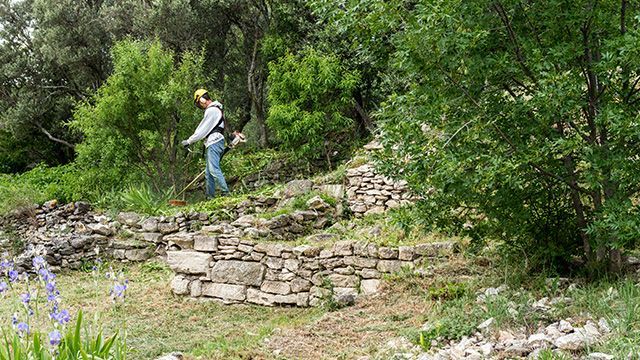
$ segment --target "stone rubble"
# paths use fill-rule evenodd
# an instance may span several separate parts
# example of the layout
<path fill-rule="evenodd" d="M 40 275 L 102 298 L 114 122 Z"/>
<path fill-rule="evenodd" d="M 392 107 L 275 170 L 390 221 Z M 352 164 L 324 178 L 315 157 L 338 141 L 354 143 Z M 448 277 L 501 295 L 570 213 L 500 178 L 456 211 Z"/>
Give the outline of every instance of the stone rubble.
<path fill-rule="evenodd" d="M 538 359 L 542 350 L 548 350 L 554 352 L 561 352 L 566 355 L 573 354 L 587 350 L 608 335 L 611 331 L 606 319 L 600 319 L 598 323 L 589 320 L 581 326 L 572 323 L 571 319 L 557 321 L 545 327 L 541 327 L 534 333 L 527 335 L 524 329 L 514 332 L 495 329 L 495 318 L 489 318 L 477 326 L 478 332 L 468 337 L 463 337 L 460 341 L 441 344 L 436 341 L 432 341 L 433 349 L 427 352 L 414 352 L 411 356 L 407 356 L 406 352 L 398 353 L 403 359 L 432 360 L 465 359 L 501 359 L 505 358 Z M 587 353 L 580 359 L 614 359 L 612 355 L 600 353 Z M 493 288 L 489 288 L 481 294 L 494 296 L 501 292 Z M 423 330 L 428 331 L 431 327 L 431 323 L 427 323 L 423 326 Z M 541 301 L 536 301 L 531 308 L 535 308 Z"/>
<path fill-rule="evenodd" d="M 396 208 L 410 203 L 414 200 L 414 196 L 409 192 L 407 181 L 395 181 L 377 173 L 372 164 L 366 164 L 356 168 L 348 169 L 347 174 L 348 181 L 347 196 L 350 206 L 350 210 L 357 216 L 362 216 L 377 213 L 382 213 L 389 209 Z"/>

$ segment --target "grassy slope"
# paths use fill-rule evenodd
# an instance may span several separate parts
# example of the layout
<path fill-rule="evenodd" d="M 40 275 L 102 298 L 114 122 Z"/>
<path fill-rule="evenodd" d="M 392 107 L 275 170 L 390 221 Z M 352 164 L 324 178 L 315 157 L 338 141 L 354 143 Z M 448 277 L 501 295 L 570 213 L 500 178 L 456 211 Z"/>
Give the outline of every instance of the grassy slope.
<path fill-rule="evenodd" d="M 131 359 L 151 359 L 168 352 L 181 351 L 190 359 L 355 359 L 361 356 L 369 356 L 373 359 L 386 359 L 393 353 L 384 346 L 391 339 L 401 336 L 418 343 L 420 329 L 425 322 L 440 325 L 439 336 L 456 339 L 474 332 L 475 326 L 490 317 L 495 317 L 499 329 L 533 333 L 539 326 L 570 317 L 577 323 L 591 319 L 606 318 L 615 332 L 589 351 L 604 351 L 621 359 L 640 348 L 640 290 L 634 280 L 629 279 L 578 285 L 576 290 L 568 290 L 538 278 L 515 279 L 504 267 L 492 262 L 493 257 L 472 257 L 456 256 L 446 263 L 430 267 L 430 274 L 419 276 L 413 273 L 398 274 L 387 278 L 384 294 L 372 299 L 364 299 L 352 307 L 333 311 L 321 309 L 271 308 L 244 305 L 224 306 L 215 302 L 195 301 L 174 296 L 170 292 L 168 284 L 173 274 L 159 262 L 122 266 L 131 282 L 126 306 L 115 311 L 108 298 L 109 282 L 101 278 L 96 283 L 90 273 L 66 272 L 57 277 L 65 306 L 91 314 L 100 313 L 107 328 L 113 329 L 126 324 Z M 546 314 L 531 310 L 531 303 L 544 296 L 570 296 L 571 303 L 556 306 Z M 489 286 L 506 284 L 511 288 L 483 305 L 476 302 L 477 292 Z M 4 300 L 0 306 L 1 318 L 8 319 L 11 313 Z M 509 312 L 510 306 L 518 311 L 515 315 Z"/>

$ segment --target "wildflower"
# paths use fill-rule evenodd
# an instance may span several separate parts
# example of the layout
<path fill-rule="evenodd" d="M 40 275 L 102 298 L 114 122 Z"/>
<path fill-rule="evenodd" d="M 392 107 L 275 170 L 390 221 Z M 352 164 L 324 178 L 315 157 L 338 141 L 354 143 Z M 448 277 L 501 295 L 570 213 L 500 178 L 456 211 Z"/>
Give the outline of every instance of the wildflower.
<path fill-rule="evenodd" d="M 46 265 L 46 262 L 42 256 L 37 256 L 32 259 L 33 268 L 37 270 L 41 269 L 42 268 Z"/>
<path fill-rule="evenodd" d="M 56 302 L 59 294 L 59 292 L 57 291 L 53 293 L 49 293 L 47 296 L 47 302 L 52 303 L 52 302 Z"/>
<path fill-rule="evenodd" d="M 47 269 L 45 268 L 41 268 L 38 272 L 39 275 L 42 281 L 46 282 L 50 282 L 54 280 L 56 276 L 56 275 L 51 272 Z"/>
<path fill-rule="evenodd" d="M 21 336 L 25 334 L 29 334 L 29 327 L 26 323 L 22 322 L 21 322 L 17 324 L 17 330 L 20 335 Z"/>
<path fill-rule="evenodd" d="M 31 298 L 31 295 L 29 293 L 25 293 L 20 295 L 21 302 L 25 304 L 26 305 L 30 302 Z"/>
<path fill-rule="evenodd" d="M 69 312 L 66 309 L 59 312 L 55 312 L 55 311 L 51 313 L 51 318 L 58 322 L 59 324 L 63 325 L 69 322 L 70 320 L 70 316 Z"/>
<path fill-rule="evenodd" d="M 127 285 L 125 284 L 119 284 L 117 282 L 111 290 L 110 294 L 112 298 L 114 301 L 118 298 L 124 298 L 127 287 Z"/>
<path fill-rule="evenodd" d="M 45 286 L 46 291 L 49 293 L 53 293 L 57 292 L 57 291 L 56 287 L 55 282 L 47 282 Z"/>
<path fill-rule="evenodd" d="M 18 318 L 17 313 L 14 313 L 12 317 L 12 325 L 15 327 L 18 323 Z"/>
<path fill-rule="evenodd" d="M 4 282 L 0 282 L 0 294 L 4 293 L 8 289 L 8 285 L 7 283 L 3 281 Z"/>
<path fill-rule="evenodd" d="M 6 270 L 14 268 L 13 267 L 13 263 L 10 261 L 6 259 L 6 257 L 0 261 L 0 269 L 4 271 L 6 274 Z"/>
<path fill-rule="evenodd" d="M 9 279 L 12 283 L 17 281 L 18 279 L 19 274 L 18 271 L 14 270 L 10 270 L 8 273 Z"/>
<path fill-rule="evenodd" d="M 50 345 L 54 346 L 58 346 L 61 343 L 62 337 L 61 333 L 57 330 L 54 330 L 49 333 L 49 341 Z"/>

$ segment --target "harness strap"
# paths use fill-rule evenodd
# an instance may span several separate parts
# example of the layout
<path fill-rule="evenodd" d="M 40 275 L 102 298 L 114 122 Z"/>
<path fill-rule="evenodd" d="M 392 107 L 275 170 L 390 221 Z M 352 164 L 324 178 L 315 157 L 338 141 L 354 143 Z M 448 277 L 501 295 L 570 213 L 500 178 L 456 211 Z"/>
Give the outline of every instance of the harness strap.
<path fill-rule="evenodd" d="M 205 137 L 205 142 L 209 136 L 215 132 L 217 132 L 223 135 L 224 135 L 224 126 L 220 126 L 223 121 L 225 121 L 223 109 L 220 106 L 214 105 L 213 106 L 219 109 L 221 113 L 221 116 L 218 122 L 212 129 Z"/>

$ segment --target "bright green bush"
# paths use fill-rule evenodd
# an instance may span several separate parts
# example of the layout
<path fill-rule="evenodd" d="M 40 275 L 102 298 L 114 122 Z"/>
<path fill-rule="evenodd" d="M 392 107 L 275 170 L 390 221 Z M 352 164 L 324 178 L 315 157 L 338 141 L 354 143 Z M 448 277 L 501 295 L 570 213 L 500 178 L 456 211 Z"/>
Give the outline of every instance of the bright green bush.
<path fill-rule="evenodd" d="M 128 40 L 117 43 L 112 50 L 114 70 L 104 85 L 99 89 L 90 102 L 82 103 L 76 108 L 71 126 L 83 134 L 85 140 L 77 146 L 77 165 L 83 169 L 95 169 L 99 171 L 92 180 L 103 181 L 98 174 L 106 174 L 107 178 L 125 178 L 131 171 L 144 174 L 146 181 L 152 183 L 157 190 L 173 186 L 178 189 L 195 171 L 194 163 L 185 161 L 186 152 L 181 149 L 180 142 L 191 134 L 201 119 L 203 113 L 193 106 L 192 95 L 195 88 L 202 87 L 205 80 L 203 74 L 203 55 L 188 52 L 181 55 L 180 62 L 176 62 L 173 52 L 164 48 L 158 41 L 150 42 Z"/>
<path fill-rule="evenodd" d="M 357 73 L 347 71 L 336 56 L 321 54 L 313 49 L 308 49 L 297 55 L 288 54 L 276 62 L 270 63 L 268 80 L 269 88 L 268 98 L 270 106 L 267 123 L 284 149 L 295 151 L 296 156 L 304 158 L 309 162 L 320 159 L 325 160 L 331 168 L 331 158 L 335 152 L 348 145 L 354 137 L 354 121 L 345 115 L 352 105 L 352 93 L 359 80 Z"/>

